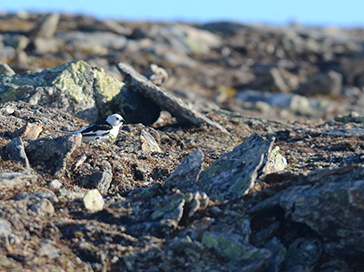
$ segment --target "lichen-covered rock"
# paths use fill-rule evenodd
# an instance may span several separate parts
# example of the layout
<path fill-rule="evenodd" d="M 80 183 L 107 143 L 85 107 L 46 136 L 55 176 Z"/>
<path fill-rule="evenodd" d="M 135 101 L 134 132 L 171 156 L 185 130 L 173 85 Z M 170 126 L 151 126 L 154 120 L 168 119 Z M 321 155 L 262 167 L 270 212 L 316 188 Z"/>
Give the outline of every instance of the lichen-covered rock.
<path fill-rule="evenodd" d="M 75 61 L 51 68 L 38 73 L 27 72 L 22 74 L 8 75 L 2 75 L 0 78 L 0 90 L 1 88 L 0 99 L 1 102 L 17 100 L 21 100 L 34 105 L 38 104 L 66 110 L 76 115 L 89 121 L 94 121 L 110 113 L 111 101 L 120 93 L 123 83 L 109 75 L 101 68 L 92 68 L 86 61 Z"/>
<path fill-rule="evenodd" d="M 246 140 L 232 151 L 222 156 L 217 160 L 207 169 L 202 172 L 196 186 L 198 190 L 206 192 L 211 198 L 224 199 L 238 198 L 246 194 L 253 185 L 258 175 L 258 171 L 265 168 L 275 139 L 266 140 L 257 134 L 254 134 Z"/>
<path fill-rule="evenodd" d="M 363 202 L 364 188 L 363 176 L 364 170 L 362 168 L 354 172 L 344 175 L 338 175 L 324 178 L 320 181 L 321 185 L 309 186 L 307 185 L 295 186 L 289 192 L 282 194 L 280 201 L 280 205 L 286 211 L 286 216 L 290 216 L 293 221 L 302 223 L 308 226 L 318 234 L 324 237 L 324 248 L 327 253 L 351 255 L 360 254 L 364 252 L 362 246 L 364 234 L 363 222 L 364 218 L 362 211 L 364 208 Z"/>
<path fill-rule="evenodd" d="M 265 249 L 259 249 L 244 241 L 241 236 L 232 233 L 226 232 L 218 233 L 209 231 L 205 231 L 202 238 L 202 244 L 209 249 L 213 250 L 222 257 L 227 259 L 230 261 L 227 265 L 228 268 L 233 271 L 258 271 L 262 270 L 266 268 L 272 256 L 272 254 L 269 250 Z"/>

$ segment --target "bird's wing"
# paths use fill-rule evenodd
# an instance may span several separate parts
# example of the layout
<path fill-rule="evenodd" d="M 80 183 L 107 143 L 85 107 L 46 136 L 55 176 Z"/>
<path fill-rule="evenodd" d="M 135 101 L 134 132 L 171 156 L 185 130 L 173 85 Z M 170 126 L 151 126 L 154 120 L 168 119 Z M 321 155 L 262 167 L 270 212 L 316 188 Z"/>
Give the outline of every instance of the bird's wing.
<path fill-rule="evenodd" d="M 99 121 L 86 127 L 76 130 L 71 131 L 67 131 L 61 130 L 62 132 L 67 133 L 81 133 L 84 135 L 91 135 L 95 133 L 96 136 L 99 135 L 104 135 L 113 128 L 106 120 L 102 120 L 104 121 Z M 96 133 L 98 131 L 100 131 L 100 133 Z"/>
<path fill-rule="evenodd" d="M 107 123 L 101 123 L 103 124 L 98 123 L 90 126 L 81 131 L 81 133 L 85 136 L 104 136 L 108 134 L 113 127 Z"/>

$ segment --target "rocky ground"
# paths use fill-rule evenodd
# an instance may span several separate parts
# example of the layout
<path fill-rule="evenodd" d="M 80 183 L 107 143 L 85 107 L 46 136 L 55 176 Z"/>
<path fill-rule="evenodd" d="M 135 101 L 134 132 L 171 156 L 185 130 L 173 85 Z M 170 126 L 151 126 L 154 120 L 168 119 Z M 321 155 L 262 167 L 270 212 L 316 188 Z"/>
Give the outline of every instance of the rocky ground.
<path fill-rule="evenodd" d="M 193 24 L 101 21 L 91 17 L 53 14 L 47 15 L 20 13 L 0 15 L 0 145 L 1 149 L 0 172 L 0 267 L 2 271 L 363 271 L 364 214 L 364 168 L 362 164 L 364 125 L 363 98 L 364 75 L 363 29 L 309 28 L 298 25 L 278 27 L 221 22 L 201 25 Z M 115 140 L 84 143 L 80 134 L 66 135 L 60 129 L 79 128 L 115 112 L 121 113 L 127 121 Z"/>

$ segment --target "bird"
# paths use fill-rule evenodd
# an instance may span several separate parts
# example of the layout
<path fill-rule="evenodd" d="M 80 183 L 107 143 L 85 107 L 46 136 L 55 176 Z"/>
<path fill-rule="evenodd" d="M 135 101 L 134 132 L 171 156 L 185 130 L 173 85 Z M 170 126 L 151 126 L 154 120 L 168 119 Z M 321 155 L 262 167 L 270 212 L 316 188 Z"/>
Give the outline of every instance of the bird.
<path fill-rule="evenodd" d="M 98 139 L 108 140 L 112 140 L 116 138 L 118 134 L 119 130 L 123 123 L 124 119 L 121 115 L 117 114 L 112 114 L 105 119 L 107 120 L 101 120 L 94 123 L 86 127 L 82 128 L 78 130 L 70 131 L 61 130 L 61 132 L 71 134 L 77 133 L 81 133 L 84 141 L 87 142 Z"/>

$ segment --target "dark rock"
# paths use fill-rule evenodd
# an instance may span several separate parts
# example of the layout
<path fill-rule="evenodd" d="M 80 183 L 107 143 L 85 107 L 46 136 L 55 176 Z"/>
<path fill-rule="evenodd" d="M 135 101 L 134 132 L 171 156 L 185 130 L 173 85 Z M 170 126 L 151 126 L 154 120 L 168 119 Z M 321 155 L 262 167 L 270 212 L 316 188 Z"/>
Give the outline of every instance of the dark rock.
<path fill-rule="evenodd" d="M 26 36 L 22 35 L 7 35 L 5 36 L 4 45 L 13 47 L 14 48 L 19 51 L 24 50 L 27 46 L 29 42 L 29 40 Z"/>
<path fill-rule="evenodd" d="M 171 188 L 175 187 L 180 189 L 184 188 L 185 189 L 189 188 L 192 185 L 198 180 L 202 167 L 203 154 L 201 150 L 198 149 L 193 153 L 186 158 L 174 171 L 165 181 L 162 185 L 167 188 Z"/>
<path fill-rule="evenodd" d="M 255 70 L 256 76 L 256 80 L 251 83 L 250 87 L 256 90 L 268 91 L 271 92 L 286 93 L 290 90 L 289 89 L 282 77 L 281 73 L 280 73 L 279 69 L 278 69 L 274 67 L 269 69 L 270 70 L 260 68 Z"/>
<path fill-rule="evenodd" d="M 285 181 L 287 185 L 293 183 L 298 185 L 291 186 L 262 201 L 247 211 L 250 213 L 258 213 L 270 211 L 278 208 L 279 206 L 283 208 L 287 217 L 291 218 L 292 221 L 301 223 L 306 225 L 319 235 L 325 238 L 323 245 L 325 252 L 331 255 L 359 255 L 363 252 L 361 246 L 363 229 L 360 222 L 364 220 L 361 215 L 361 210 L 363 205 L 362 196 L 363 184 L 362 179 L 364 170 L 359 166 L 354 166 L 331 169 L 323 169 L 319 171 L 314 171 L 310 176 L 302 176 L 291 180 Z"/>
<path fill-rule="evenodd" d="M 341 96 L 342 83 L 343 79 L 342 80 L 342 75 L 334 71 L 330 71 L 322 74 L 318 74 L 308 79 L 308 81 L 303 84 L 294 92 L 301 95 L 311 96 L 316 95 L 324 95 Z"/>
<path fill-rule="evenodd" d="M 338 272 L 351 272 L 353 271 L 348 265 L 345 261 L 336 259 L 334 259 L 327 262 L 320 266 L 320 271 L 323 272 L 333 272 L 331 271 Z"/>
<path fill-rule="evenodd" d="M 109 188 L 112 181 L 112 173 L 108 171 L 99 171 L 101 172 L 96 172 L 92 174 L 89 178 L 90 179 L 90 183 L 94 185 L 99 191 L 102 195 L 107 195 L 108 191 Z"/>
<path fill-rule="evenodd" d="M 319 259 L 322 253 L 322 245 L 320 240 L 315 238 L 299 238 L 293 242 L 289 247 L 287 251 L 285 263 L 285 271 L 303 271 L 301 272 L 308 271 L 313 271 L 314 265 Z"/>
<path fill-rule="evenodd" d="M 123 86 L 120 91 L 120 94 L 115 97 L 112 102 L 113 105 L 111 109 L 114 109 L 121 112 L 123 117 L 127 123 L 135 124 L 136 123 L 141 123 L 145 125 L 150 125 L 154 123 L 158 119 L 160 115 L 161 109 L 157 104 L 138 93 L 130 89 L 125 86 Z"/>
<path fill-rule="evenodd" d="M 27 172 L 31 171 L 30 170 L 30 168 L 29 161 L 25 152 L 24 145 L 21 139 L 22 138 L 17 138 L 13 140 L 5 147 L 5 152 L 9 157 L 9 159 L 20 162 L 23 165 Z"/>
<path fill-rule="evenodd" d="M 222 33 L 222 34 L 231 36 L 237 34 L 239 31 L 244 30 L 248 28 L 248 26 L 237 22 L 223 21 L 219 22 L 213 22 L 202 25 L 203 28 L 213 32 L 217 32 Z"/>
<path fill-rule="evenodd" d="M 71 135 L 60 137 L 53 139 L 42 138 L 38 140 L 32 141 L 28 145 L 25 150 L 30 162 L 34 167 L 39 166 L 49 170 L 56 176 L 61 175 L 64 171 L 68 160 L 74 151 L 81 145 L 82 139 L 82 135 L 79 133 Z"/>
<path fill-rule="evenodd" d="M 152 83 L 133 69 L 133 68 L 123 63 L 119 63 L 117 66 L 118 70 L 125 76 L 125 80 L 129 87 L 130 88 L 134 89 L 157 104 L 163 109 L 169 111 L 173 115 L 186 122 L 199 126 L 206 125 L 206 124 L 217 128 L 223 132 L 228 134 L 228 131 L 219 124 L 212 121 L 203 115 L 192 110 L 186 105 L 168 93 L 167 93 Z"/>
<path fill-rule="evenodd" d="M 286 249 L 284 245 L 280 242 L 278 238 L 274 237 L 274 238 L 267 242 L 264 246 L 265 249 L 267 249 L 273 253 L 273 256 L 264 272 L 278 272 L 282 271 L 283 262 L 284 262 L 286 254 Z"/>
<path fill-rule="evenodd" d="M 259 246 L 261 246 L 268 242 L 268 240 L 272 239 L 277 233 L 278 228 L 282 225 L 281 224 L 279 221 L 277 221 L 273 223 L 268 227 L 256 233 L 252 239 L 253 242 L 254 240 L 254 245 Z"/>

